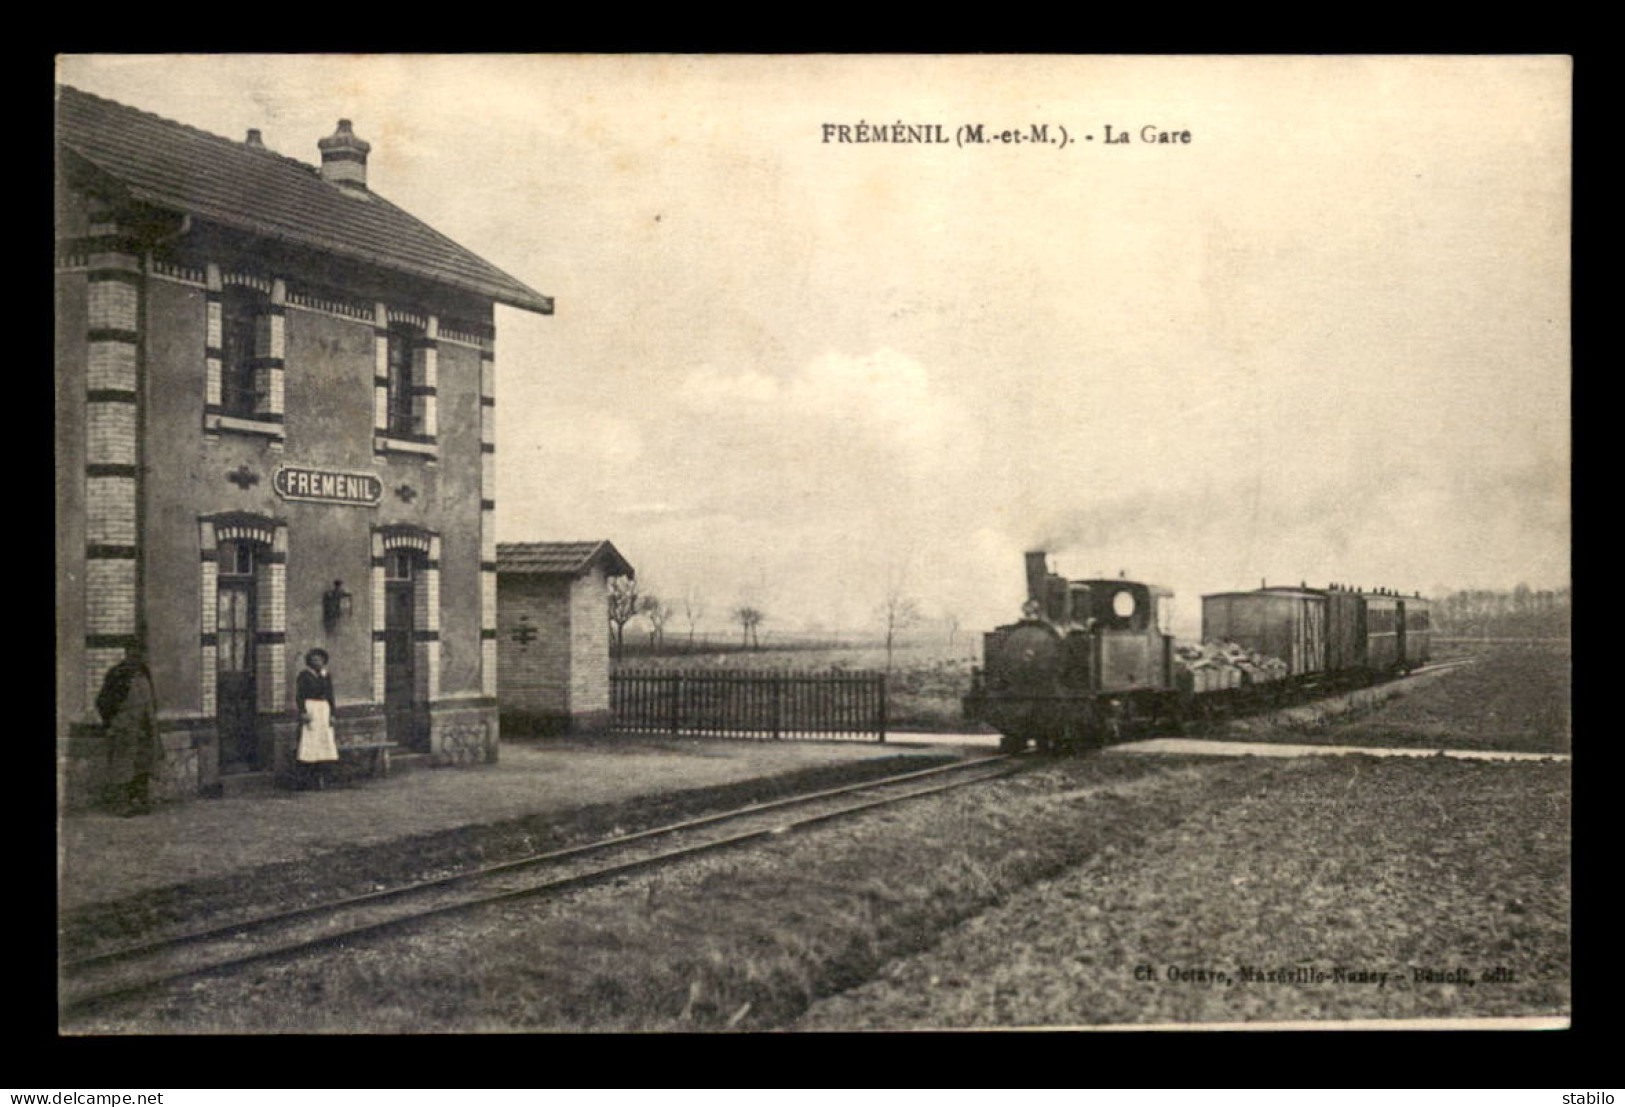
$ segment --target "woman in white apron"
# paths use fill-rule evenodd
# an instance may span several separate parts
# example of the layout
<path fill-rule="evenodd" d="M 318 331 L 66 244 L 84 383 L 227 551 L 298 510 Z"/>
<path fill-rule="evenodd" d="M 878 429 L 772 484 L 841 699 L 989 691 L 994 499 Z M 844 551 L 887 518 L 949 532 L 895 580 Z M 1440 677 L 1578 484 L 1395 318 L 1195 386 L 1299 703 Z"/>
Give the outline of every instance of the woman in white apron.
<path fill-rule="evenodd" d="M 301 725 L 296 759 L 306 783 L 314 775 L 316 787 L 325 789 L 327 766 L 339 759 L 333 728 L 335 705 L 332 679 L 327 669 L 329 654 L 319 647 L 305 654 L 306 669 L 299 673 L 296 682 L 296 702 Z"/>

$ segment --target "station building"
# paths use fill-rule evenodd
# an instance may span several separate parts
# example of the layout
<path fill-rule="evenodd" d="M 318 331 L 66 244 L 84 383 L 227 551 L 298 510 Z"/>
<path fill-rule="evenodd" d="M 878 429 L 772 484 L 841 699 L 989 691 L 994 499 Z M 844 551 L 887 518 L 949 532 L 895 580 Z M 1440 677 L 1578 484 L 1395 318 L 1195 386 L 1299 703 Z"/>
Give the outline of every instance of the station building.
<path fill-rule="evenodd" d="M 551 734 L 599 730 L 608 725 L 610 714 L 610 640 L 607 613 L 609 582 L 613 577 L 635 577 L 635 570 L 609 541 L 502 543 L 497 546 L 498 588 L 498 693 L 502 724 L 516 734 Z"/>
<path fill-rule="evenodd" d="M 317 145 L 319 167 L 266 149 L 255 130 L 243 142 L 216 136 L 69 87 L 57 89 L 56 464 L 59 764 L 67 803 L 94 794 L 102 750 L 94 701 L 105 674 L 132 642 L 144 648 L 155 681 L 164 754 L 154 792 L 169 798 L 218 793 L 232 778 L 285 772 L 295 751 L 294 679 L 309 648 L 330 652 L 341 749 L 390 745 L 448 763 L 495 760 L 498 740 L 494 475 L 495 304 L 551 314 L 552 301 L 441 235 L 367 187 L 368 145 L 345 120 Z"/>

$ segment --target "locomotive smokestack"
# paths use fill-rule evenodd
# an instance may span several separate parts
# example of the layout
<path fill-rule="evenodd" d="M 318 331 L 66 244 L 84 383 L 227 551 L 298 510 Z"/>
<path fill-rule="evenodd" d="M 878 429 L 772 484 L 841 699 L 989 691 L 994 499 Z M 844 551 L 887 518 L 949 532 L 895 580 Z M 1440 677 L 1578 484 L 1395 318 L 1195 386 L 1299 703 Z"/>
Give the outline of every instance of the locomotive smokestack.
<path fill-rule="evenodd" d="M 1047 555 L 1045 551 L 1028 551 L 1025 556 L 1028 599 L 1045 603 L 1047 573 Z"/>

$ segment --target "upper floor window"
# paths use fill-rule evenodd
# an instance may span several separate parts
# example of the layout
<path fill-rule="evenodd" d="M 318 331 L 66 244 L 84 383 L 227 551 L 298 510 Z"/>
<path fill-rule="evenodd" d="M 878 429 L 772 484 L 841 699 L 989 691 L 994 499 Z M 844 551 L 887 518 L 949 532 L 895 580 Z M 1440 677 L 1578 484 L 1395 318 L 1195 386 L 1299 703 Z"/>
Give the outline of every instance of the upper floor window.
<path fill-rule="evenodd" d="M 387 388 L 388 432 L 391 436 L 408 437 L 422 432 L 421 401 L 416 391 L 417 386 L 414 350 L 419 334 L 416 328 L 396 323 L 389 329 L 387 360 Z"/>
<path fill-rule="evenodd" d="M 222 299 L 222 358 L 221 401 L 224 414 L 245 418 L 253 416 L 263 408 L 262 381 L 257 359 L 261 357 L 260 337 L 269 301 L 263 293 L 245 286 L 231 285 L 225 289 Z"/>

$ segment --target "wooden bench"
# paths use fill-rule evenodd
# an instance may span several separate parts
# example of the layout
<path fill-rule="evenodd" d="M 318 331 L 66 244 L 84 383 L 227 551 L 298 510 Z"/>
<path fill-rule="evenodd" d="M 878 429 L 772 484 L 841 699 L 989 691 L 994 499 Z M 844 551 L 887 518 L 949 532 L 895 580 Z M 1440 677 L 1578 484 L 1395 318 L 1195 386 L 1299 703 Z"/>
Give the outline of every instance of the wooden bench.
<path fill-rule="evenodd" d="M 399 744 L 384 738 L 364 739 L 338 744 L 338 751 L 342 760 L 346 754 L 355 753 L 359 754 L 364 753 L 370 755 L 371 770 L 374 774 L 387 777 L 389 772 L 389 759 L 390 751 L 399 748 Z"/>

